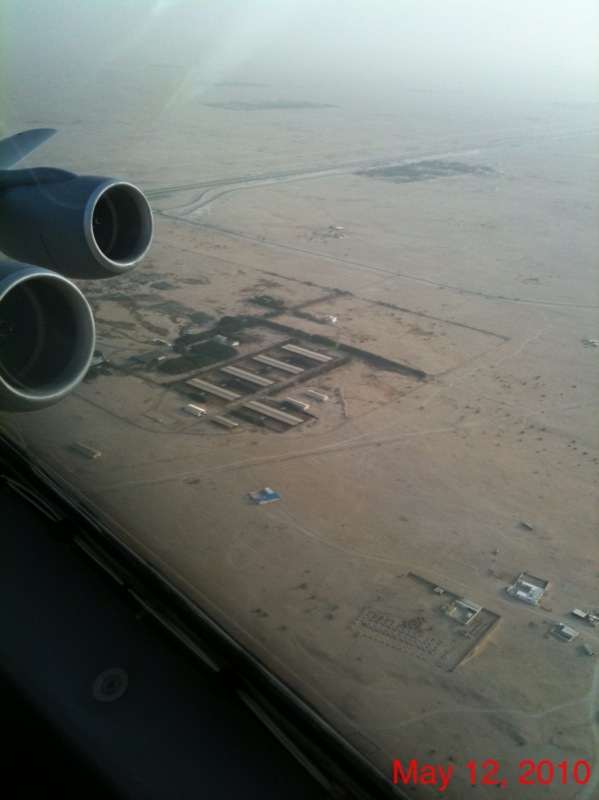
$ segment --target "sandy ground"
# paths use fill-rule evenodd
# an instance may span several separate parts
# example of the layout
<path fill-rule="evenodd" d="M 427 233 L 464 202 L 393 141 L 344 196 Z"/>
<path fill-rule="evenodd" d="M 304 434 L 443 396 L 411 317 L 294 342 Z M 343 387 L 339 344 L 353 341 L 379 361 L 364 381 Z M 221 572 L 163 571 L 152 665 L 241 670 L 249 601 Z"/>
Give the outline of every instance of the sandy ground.
<path fill-rule="evenodd" d="M 464 174 L 400 184 L 351 173 L 239 186 L 202 200 L 200 190 L 172 188 L 212 177 L 290 169 L 337 161 L 324 136 L 313 151 L 307 150 L 302 116 L 287 110 L 273 119 L 209 107 L 201 118 L 208 150 L 189 168 L 187 127 L 172 136 L 173 169 L 140 163 L 135 168 L 148 188 L 171 187 L 155 199 L 156 237 L 149 259 L 136 272 L 102 285 L 83 285 L 96 309 L 99 347 L 115 366 L 53 409 L 10 418 L 13 426 L 93 504 L 125 531 L 123 535 L 313 704 L 389 777 L 394 759 L 456 767 L 444 797 L 460 799 L 470 791 L 466 762 L 496 759 L 513 797 L 591 800 L 599 784 L 598 659 L 583 654 L 582 643 L 599 650 L 599 630 L 570 616 L 572 608 L 599 608 L 597 517 L 597 414 L 599 349 L 582 345 L 583 338 L 598 338 L 595 222 L 597 163 L 593 140 L 562 108 L 554 122 L 570 133 L 515 117 L 508 139 L 470 123 L 426 140 L 404 132 L 405 152 L 462 149 L 449 160 L 490 167 L 493 174 Z M 152 349 L 157 335 L 171 341 L 188 322 L 186 309 L 212 316 L 266 313 L 249 299 L 262 293 L 277 298 L 289 309 L 278 320 L 426 371 L 422 382 L 356 359 L 305 384 L 331 395 L 327 403 L 311 405 L 318 419 L 280 434 L 243 422 L 231 432 L 181 414 L 184 397 L 151 369 L 128 369 L 129 357 Z M 468 660 L 452 671 L 401 638 L 371 633 L 360 621 L 375 612 L 401 625 L 423 617 L 426 635 L 452 646 L 464 643 L 439 610 L 443 600 L 409 573 L 485 607 L 501 619 Z M 524 759 L 591 763 L 594 777 L 586 784 L 517 785 Z M 551 582 L 538 607 L 516 601 L 504 591 L 523 569 Z M 368 159 L 369 110 L 346 118 L 347 157 Z M 256 340 L 241 344 L 240 357 L 279 343 L 280 337 L 261 327 Z M 262 508 L 248 501 L 246 494 L 271 485 L 284 499 Z M 549 634 L 556 621 L 571 625 L 580 635 L 568 645 Z M 337 314 L 338 325 L 328 326 L 292 315 L 299 305 L 312 315 Z M 265 142 L 255 160 L 247 127 L 242 138 L 232 125 L 234 116 Z M 92 462 L 70 449 L 73 441 L 85 441 L 103 452 Z M 437 798 L 437 788 L 418 784 L 413 797 Z M 385 126 L 378 147 L 400 147 Z M 478 786 L 476 798 L 497 797 L 496 786 Z M 322 109 L 322 124 L 341 117 L 340 109 Z M 132 150 L 131 130 L 112 143 Z M 156 307 L 169 299 L 185 308 L 168 312 Z M 150 286 L 160 279 L 173 284 L 168 291 Z M 208 400 L 208 411 L 222 411 L 217 400 Z"/>

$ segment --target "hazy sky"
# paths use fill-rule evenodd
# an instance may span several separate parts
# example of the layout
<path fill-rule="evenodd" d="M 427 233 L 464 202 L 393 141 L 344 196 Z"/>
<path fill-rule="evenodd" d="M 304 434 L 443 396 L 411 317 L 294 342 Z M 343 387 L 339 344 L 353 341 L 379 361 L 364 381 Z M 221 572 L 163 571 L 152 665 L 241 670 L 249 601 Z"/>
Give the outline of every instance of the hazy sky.
<path fill-rule="evenodd" d="M 361 75 L 371 79 L 421 78 L 430 81 L 461 78 L 466 81 L 478 78 L 587 81 L 597 78 L 599 45 L 599 2 L 593 0 L 93 0 L 3 0 L 0 13 L 5 68 L 24 61 L 101 64 L 123 59 L 138 61 L 157 59 L 195 67 L 204 80 L 225 80 L 275 71 L 280 74 L 337 77 Z"/>

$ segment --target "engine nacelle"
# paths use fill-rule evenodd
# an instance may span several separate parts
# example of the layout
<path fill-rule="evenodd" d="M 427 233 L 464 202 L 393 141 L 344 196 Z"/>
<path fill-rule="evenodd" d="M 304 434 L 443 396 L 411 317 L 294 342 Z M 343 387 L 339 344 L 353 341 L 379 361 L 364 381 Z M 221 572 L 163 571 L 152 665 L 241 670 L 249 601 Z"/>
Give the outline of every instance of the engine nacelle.
<path fill-rule="evenodd" d="M 54 270 L 67 277 L 89 279 L 115 276 L 131 269 L 144 257 L 150 247 L 153 230 L 152 211 L 143 193 L 132 184 L 99 176 L 77 176 L 62 170 L 42 168 L 4 172 L 0 181 L 0 250 L 12 258 Z"/>
<path fill-rule="evenodd" d="M 5 261 L 0 263 L 0 409 L 15 411 L 36 410 L 57 402 L 74 389 L 89 369 L 95 345 L 95 332 L 93 316 L 89 304 L 79 289 L 67 279 L 53 272 L 34 266 Z"/>

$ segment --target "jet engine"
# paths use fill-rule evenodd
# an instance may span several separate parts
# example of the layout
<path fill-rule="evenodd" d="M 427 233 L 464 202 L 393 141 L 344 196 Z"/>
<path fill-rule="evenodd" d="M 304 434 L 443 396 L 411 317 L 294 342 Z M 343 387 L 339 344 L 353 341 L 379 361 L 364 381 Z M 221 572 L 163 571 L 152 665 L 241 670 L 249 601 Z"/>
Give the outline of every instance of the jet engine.
<path fill-rule="evenodd" d="M 12 411 L 36 410 L 57 402 L 74 389 L 87 372 L 93 355 L 95 340 L 94 320 L 89 304 L 82 293 L 71 281 L 49 270 L 25 264 L 6 261 L 0 263 L 0 408 Z"/>
<path fill-rule="evenodd" d="M 115 276 L 128 271 L 139 263 L 150 247 L 153 230 L 152 211 L 143 193 L 130 183 L 100 176 L 79 176 L 61 169 L 49 168 L 11 169 L 57 132 L 53 129 L 35 129 L 25 131 L 0 141 L 0 250 L 15 261 L 0 261 L 0 409 L 15 411 L 35 410 L 57 402 L 75 388 L 85 375 L 91 363 L 95 342 L 94 322 L 91 310 L 83 294 L 68 278 L 94 279 Z"/>
<path fill-rule="evenodd" d="M 77 176 L 62 170 L 47 168 L 29 169 L 0 173 L 0 250 L 12 258 L 58 271 L 66 277 L 87 279 L 108 277 L 131 270 L 145 255 L 151 243 L 153 226 L 151 210 L 144 194 L 132 184 L 98 176 Z"/>

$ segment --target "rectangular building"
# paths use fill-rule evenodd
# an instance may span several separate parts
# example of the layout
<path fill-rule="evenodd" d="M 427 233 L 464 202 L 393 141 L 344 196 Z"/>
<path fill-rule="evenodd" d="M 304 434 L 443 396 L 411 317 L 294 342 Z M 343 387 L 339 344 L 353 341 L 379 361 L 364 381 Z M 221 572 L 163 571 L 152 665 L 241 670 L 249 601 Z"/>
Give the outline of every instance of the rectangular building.
<path fill-rule="evenodd" d="M 193 404 L 189 404 L 185 406 L 182 409 L 188 413 L 198 417 L 202 416 L 206 414 L 206 410 L 199 406 Z"/>
<path fill-rule="evenodd" d="M 264 404 L 258 401 L 251 401 L 244 404 L 244 407 L 292 426 L 300 424 L 304 421 L 303 419 L 292 415 L 280 410 Z"/>
<path fill-rule="evenodd" d="M 210 421 L 230 429 L 238 427 L 238 423 L 228 418 L 221 415 L 216 415 L 212 417 L 211 416 Z"/>
<path fill-rule="evenodd" d="M 81 454 L 86 456 L 91 459 L 95 460 L 101 456 L 101 452 L 91 447 L 80 442 L 75 442 L 70 446 L 75 450 Z"/>
<path fill-rule="evenodd" d="M 534 605 L 538 604 L 549 586 L 549 581 L 537 577 L 523 571 L 510 587 L 506 588 L 507 593 L 522 601 Z"/>
<path fill-rule="evenodd" d="M 283 349 L 306 358 L 324 363 L 332 360 L 332 357 L 324 354 L 315 352 L 293 344 L 287 344 L 282 346 Z"/>
<path fill-rule="evenodd" d="M 444 613 L 448 616 L 464 625 L 470 624 L 474 619 L 483 610 L 482 606 L 469 600 L 466 598 L 457 598 Z"/>
<path fill-rule="evenodd" d="M 199 390 L 207 392 L 227 400 L 232 400 L 239 399 L 241 395 L 224 388 L 215 385 L 200 379 L 195 378 L 186 381 L 186 384 Z"/>
<path fill-rule="evenodd" d="M 286 397 L 284 402 L 300 411 L 308 411 L 310 407 L 310 404 L 290 397 Z"/>
<path fill-rule="evenodd" d="M 221 367 L 221 371 L 227 374 L 232 375 L 255 385 L 265 387 L 273 385 L 274 381 L 255 374 L 234 366 Z"/>
<path fill-rule="evenodd" d="M 294 374 L 298 374 L 304 371 L 304 368 L 284 362 L 266 355 L 253 356 L 253 360 L 254 360 L 272 367 Z"/>

